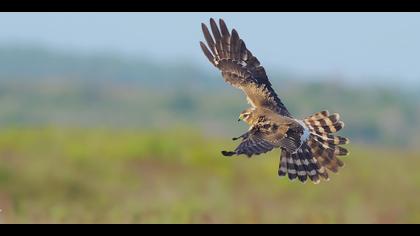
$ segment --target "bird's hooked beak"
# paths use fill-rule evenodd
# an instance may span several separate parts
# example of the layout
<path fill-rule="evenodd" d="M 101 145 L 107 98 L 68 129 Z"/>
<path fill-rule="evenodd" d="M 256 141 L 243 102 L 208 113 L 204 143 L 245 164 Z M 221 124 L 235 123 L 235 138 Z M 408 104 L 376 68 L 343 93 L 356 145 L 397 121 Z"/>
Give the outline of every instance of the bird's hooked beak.
<path fill-rule="evenodd" d="M 240 113 L 238 121 L 239 123 L 242 119 L 243 120 L 244 117 L 242 113 L 241 115 Z"/>

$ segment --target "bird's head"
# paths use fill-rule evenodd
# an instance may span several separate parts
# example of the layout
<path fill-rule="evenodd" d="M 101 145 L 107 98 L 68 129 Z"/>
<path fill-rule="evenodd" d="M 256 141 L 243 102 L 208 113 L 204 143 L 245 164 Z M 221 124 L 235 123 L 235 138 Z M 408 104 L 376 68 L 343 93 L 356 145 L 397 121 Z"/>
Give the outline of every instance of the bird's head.
<path fill-rule="evenodd" d="M 249 108 L 245 110 L 240 113 L 239 117 L 238 122 L 242 120 L 247 123 L 250 124 L 252 123 L 252 119 L 253 109 L 251 108 Z"/>

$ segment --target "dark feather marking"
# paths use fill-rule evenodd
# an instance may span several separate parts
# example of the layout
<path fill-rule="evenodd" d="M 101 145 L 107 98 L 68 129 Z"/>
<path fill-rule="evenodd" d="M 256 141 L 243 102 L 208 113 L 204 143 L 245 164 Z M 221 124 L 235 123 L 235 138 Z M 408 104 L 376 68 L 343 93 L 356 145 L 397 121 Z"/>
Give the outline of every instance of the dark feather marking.
<path fill-rule="evenodd" d="M 278 174 L 280 176 L 286 176 L 287 172 L 287 158 L 284 150 L 282 150 L 280 160 Z"/>
<path fill-rule="evenodd" d="M 202 30 L 206 41 L 209 47 L 209 48 L 213 54 L 213 55 L 217 55 L 215 49 L 215 43 L 206 25 L 204 24 L 202 24 Z"/>
<path fill-rule="evenodd" d="M 305 158 L 302 150 L 299 151 L 299 152 L 295 154 L 296 156 L 296 166 L 298 161 L 302 164 L 297 166 L 298 171 L 298 177 L 300 181 L 304 183 L 305 182 L 307 181 L 307 178 L 309 174 L 309 171 L 306 165 L 305 164 Z M 304 173 L 303 174 L 299 173 L 300 172 Z"/>
<path fill-rule="evenodd" d="M 297 174 L 296 171 L 297 173 L 296 164 L 295 166 L 294 161 L 291 154 L 287 152 L 285 153 L 287 153 L 288 167 L 288 176 L 290 180 L 293 180 L 297 178 Z"/>
<path fill-rule="evenodd" d="M 200 47 L 201 45 L 202 51 L 203 51 L 205 55 L 212 64 L 216 66 L 215 62 L 214 61 L 214 57 L 210 51 L 208 49 L 203 42 L 200 42 Z"/>

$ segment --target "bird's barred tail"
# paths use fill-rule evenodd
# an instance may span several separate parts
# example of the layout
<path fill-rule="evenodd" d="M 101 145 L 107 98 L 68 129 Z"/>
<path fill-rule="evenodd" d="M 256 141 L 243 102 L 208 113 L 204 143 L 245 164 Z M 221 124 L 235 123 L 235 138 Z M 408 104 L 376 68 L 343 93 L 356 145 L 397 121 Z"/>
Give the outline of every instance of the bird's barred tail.
<path fill-rule="evenodd" d="M 349 143 L 349 139 L 331 134 L 339 131 L 344 127 L 344 123 L 340 120 L 340 116 L 337 114 L 330 115 L 327 111 L 322 111 L 314 114 L 304 119 L 303 122 L 309 130 L 309 136 L 306 142 L 304 142 L 296 153 L 290 153 L 285 150 L 282 150 L 282 156 L 278 175 L 283 176 L 287 175 L 291 180 L 298 179 L 302 182 L 305 182 L 308 178 L 315 183 L 319 183 L 321 178 L 329 180 L 328 170 L 336 173 L 344 164 L 337 156 L 344 156 L 348 155 L 348 150 L 340 146 L 341 145 Z"/>
<path fill-rule="evenodd" d="M 279 176 L 287 176 L 291 180 L 299 179 L 301 182 L 305 182 L 309 179 L 315 183 L 319 183 L 321 175 L 328 179 L 327 173 L 323 167 L 319 165 L 318 161 L 312 156 L 311 150 L 307 143 L 303 143 L 300 149 L 295 153 L 291 153 L 283 149 L 282 150 L 280 167 L 278 172 Z"/>

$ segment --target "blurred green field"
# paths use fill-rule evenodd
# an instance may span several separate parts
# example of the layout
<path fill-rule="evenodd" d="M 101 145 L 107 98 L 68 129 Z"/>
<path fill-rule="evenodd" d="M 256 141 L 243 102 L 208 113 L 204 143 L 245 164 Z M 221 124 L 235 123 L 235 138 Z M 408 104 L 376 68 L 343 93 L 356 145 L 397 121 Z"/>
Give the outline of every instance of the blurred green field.
<path fill-rule="evenodd" d="M 112 16 L 60 14 L 0 15 L 5 30 L 0 37 L 0 223 L 420 223 L 420 77 L 417 62 L 420 54 L 413 22 L 420 22 L 410 16 L 332 16 L 302 16 L 290 19 L 284 14 L 255 17 L 227 14 L 157 16 L 137 14 Z M 331 182 L 318 184 L 294 182 L 277 176 L 280 150 L 252 158 L 241 157 L 225 158 L 219 151 L 234 149 L 238 143 L 230 140 L 249 128 L 245 123 L 236 121 L 240 112 L 249 107 L 243 92 L 225 83 L 219 71 L 211 66 L 199 46 L 199 41 L 204 39 L 199 26 L 210 17 L 221 17 L 240 31 L 248 46 L 264 66 L 272 86 L 293 117 L 300 119 L 323 110 L 339 113 L 347 126 L 338 134 L 351 139 L 350 156 L 342 158 L 346 166 L 336 175 L 331 173 Z M 267 52 L 269 41 L 259 43 L 261 31 L 274 33 L 269 39 L 279 37 Z M 274 22 L 289 22 L 279 31 L 271 28 Z M 177 27 L 168 27 L 168 23 L 175 23 Z"/>
<path fill-rule="evenodd" d="M 346 165 L 338 175 L 333 175 L 330 182 L 317 185 L 292 182 L 277 176 L 279 152 L 275 151 L 270 154 L 249 159 L 243 157 L 225 158 L 220 155 L 220 150 L 233 148 L 235 144 L 227 137 L 206 136 L 190 129 L 174 127 L 171 131 L 145 131 L 141 129 L 57 128 L 2 128 L 0 135 L 0 223 L 7 223 L 420 223 L 420 174 L 417 169 L 420 164 L 420 152 L 412 151 L 379 149 L 350 146 L 351 155 L 344 160 Z"/>

